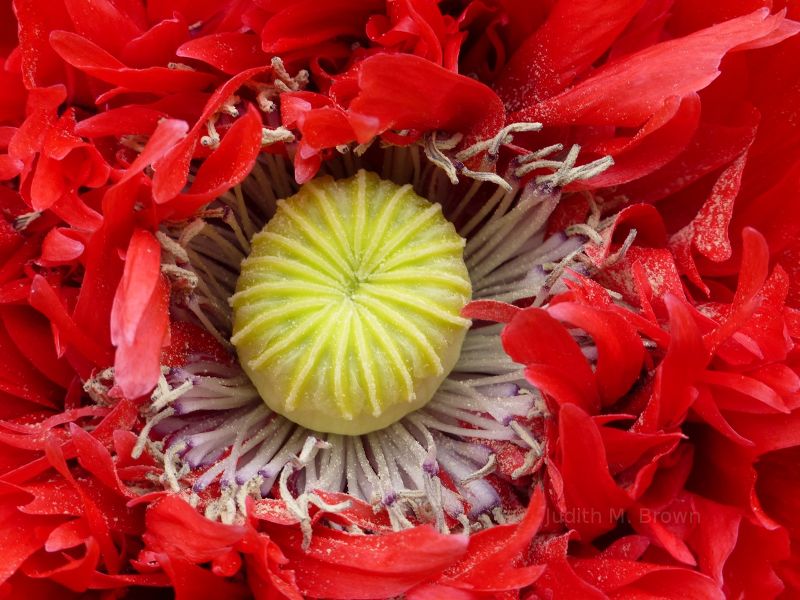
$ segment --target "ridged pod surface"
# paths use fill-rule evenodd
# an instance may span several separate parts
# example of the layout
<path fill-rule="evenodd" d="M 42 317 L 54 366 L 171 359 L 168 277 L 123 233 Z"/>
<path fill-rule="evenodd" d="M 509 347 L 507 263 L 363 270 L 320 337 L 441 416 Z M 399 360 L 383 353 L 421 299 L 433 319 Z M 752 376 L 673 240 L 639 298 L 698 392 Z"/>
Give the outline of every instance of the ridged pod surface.
<path fill-rule="evenodd" d="M 459 314 L 471 297 L 471 283 L 463 258 L 464 241 L 442 214 L 441 207 L 415 194 L 410 185 L 400 186 L 363 170 L 346 180 L 321 177 L 304 185 L 296 195 L 280 201 L 275 215 L 251 241 L 251 253 L 243 262 L 232 304 L 234 317 L 233 342 L 241 363 L 268 407 L 293 421 L 316 431 L 356 435 L 384 428 L 427 403 L 455 364 L 470 321 Z"/>

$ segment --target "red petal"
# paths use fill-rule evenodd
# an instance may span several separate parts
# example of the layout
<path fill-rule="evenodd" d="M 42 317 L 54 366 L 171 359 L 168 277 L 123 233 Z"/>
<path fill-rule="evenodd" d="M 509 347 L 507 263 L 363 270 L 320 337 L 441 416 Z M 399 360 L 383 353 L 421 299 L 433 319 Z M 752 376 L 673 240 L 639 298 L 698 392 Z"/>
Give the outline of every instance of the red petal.
<path fill-rule="evenodd" d="M 227 552 L 216 556 L 212 561 L 212 572 L 219 577 L 231 577 L 237 574 L 241 568 L 242 562 L 240 554 L 233 550 Z"/>
<path fill-rule="evenodd" d="M 446 598 L 449 600 L 480 600 L 481 595 L 469 591 L 451 587 L 452 586 L 433 584 L 423 584 L 413 588 L 406 593 L 404 597 L 407 600 L 439 600 Z"/>
<path fill-rule="evenodd" d="M 315 0 L 302 0 L 295 2 L 277 4 L 280 8 L 277 13 L 269 18 L 260 32 L 264 51 L 269 54 L 285 54 L 287 51 L 310 48 L 325 41 L 344 36 L 354 36 L 363 35 L 368 14 L 385 11 L 384 3 L 380 0 L 330 0 L 322 5 Z"/>
<path fill-rule="evenodd" d="M 699 4 L 680 0 L 674 3 L 671 8 L 670 31 L 682 35 L 746 14 L 773 3 L 762 0 L 729 0 L 722 4 L 710 3 Z"/>
<path fill-rule="evenodd" d="M 730 163 L 745 151 L 752 141 L 758 124 L 758 115 L 756 111 L 744 111 L 743 122 L 731 125 L 722 125 L 715 123 L 702 122 L 688 148 L 675 159 L 654 173 L 639 180 L 624 185 L 620 191 L 642 202 L 654 202 L 684 189 L 702 177 Z M 675 201 L 680 202 L 680 196 Z"/>
<path fill-rule="evenodd" d="M 620 592 L 615 598 L 642 600 L 649 598 L 683 598 L 695 600 L 723 600 L 724 594 L 710 578 L 691 570 L 677 567 L 629 561 L 586 559 L 577 559 L 571 562 L 577 574 L 596 585 L 605 592 Z"/>
<path fill-rule="evenodd" d="M 635 531 L 647 536 L 654 544 L 668 553 L 673 560 L 694 567 L 697 563 L 692 553 L 682 538 L 685 528 L 696 520 L 697 516 L 692 509 L 681 504 L 676 510 L 666 506 L 663 510 L 653 509 L 638 505 L 628 512 L 628 516 Z"/>
<path fill-rule="evenodd" d="M 723 341 L 729 337 L 751 317 L 756 308 L 756 295 L 764 284 L 768 276 L 769 250 L 765 238 L 754 229 L 747 227 L 742 232 L 742 260 L 739 271 L 739 278 L 736 292 L 728 316 L 719 327 L 706 335 L 704 340 L 707 347 L 711 350 L 715 350 Z"/>
<path fill-rule="evenodd" d="M 145 147 L 126 171 L 120 183 L 128 180 L 159 160 L 179 142 L 187 136 L 188 124 L 183 121 L 171 119 L 163 119 L 158 124 L 155 130 L 149 138 Z"/>
<path fill-rule="evenodd" d="M 769 386 L 753 378 L 737 373 L 722 372 L 709 370 L 704 372 L 700 377 L 701 381 L 712 386 L 718 404 L 724 409 L 746 412 L 769 412 L 778 411 L 786 413 L 790 412 L 783 399 L 778 393 Z M 772 410 L 765 411 L 765 406 Z"/>
<path fill-rule="evenodd" d="M 302 128 L 302 143 L 309 148 L 302 149 L 303 158 L 307 158 L 310 154 L 325 148 L 331 148 L 341 144 L 345 144 L 355 139 L 355 132 L 344 111 L 338 107 L 330 106 L 325 106 L 308 111 L 304 116 Z"/>
<path fill-rule="evenodd" d="M 0 181 L 4 181 L 17 176 L 23 170 L 24 164 L 23 162 L 8 155 L 0 155 Z"/>
<path fill-rule="evenodd" d="M 146 231 L 138 230 L 133 235 L 128 247 L 123 275 L 116 292 L 111 314 L 111 340 L 116 346 L 133 343 L 146 308 L 151 301 L 160 277 L 161 246 L 153 235 Z"/>
<path fill-rule="evenodd" d="M 361 119 L 377 119 L 376 124 L 365 127 L 356 120 L 352 121 L 359 142 L 366 143 L 376 135 L 389 129 L 412 129 L 420 131 L 442 130 L 466 134 L 471 137 L 492 137 L 503 125 L 504 111 L 501 101 L 490 88 L 470 78 L 450 72 L 420 57 L 400 54 L 378 54 L 364 60 L 360 65 L 358 80 L 360 92 L 349 106 L 349 113 Z"/>
<path fill-rule="evenodd" d="M 48 40 L 48 33 L 56 29 L 70 28 L 71 23 L 62 3 L 53 3 L 48 0 L 15 0 L 13 4 L 19 26 L 19 34 L 22 63 L 22 74 L 25 85 L 28 89 L 51 85 L 65 80 L 64 64 L 51 47 Z"/>
<path fill-rule="evenodd" d="M 61 520 L 60 518 L 33 516 L 22 514 L 13 506 L 6 505 L 5 501 L 0 507 L 0 545 L 3 549 L 3 560 L 0 564 L 0 585 L 4 584 L 17 570 L 28 557 L 41 548 L 48 536 L 52 527 L 56 526 Z"/>
<path fill-rule="evenodd" d="M 74 319 L 81 330 L 86 332 L 88 336 L 103 348 L 111 357 L 104 366 L 109 366 L 113 361 L 113 354 L 110 339 L 110 315 L 117 285 L 121 278 L 124 264 L 112 239 L 128 240 L 131 233 L 128 229 L 123 233 L 115 232 L 111 226 L 114 220 L 113 213 L 115 208 L 123 211 L 125 221 L 131 213 L 133 204 L 136 200 L 135 194 L 126 194 L 122 197 L 131 203 L 115 203 L 110 207 L 104 207 L 105 225 L 94 232 L 86 246 L 83 260 L 85 268 L 81 289 L 74 313 Z M 97 315 L 106 315 L 106 318 L 97 318 Z M 131 223 L 126 223 L 126 227 L 132 227 Z M 110 196 L 110 190 L 105 196 Z"/>
<path fill-rule="evenodd" d="M 66 88 L 61 84 L 50 87 L 33 89 L 29 91 L 26 107 L 27 118 L 22 124 L 9 142 L 9 154 L 24 161 L 31 159 L 40 150 L 46 135 L 54 125 L 57 119 L 56 114 L 58 106 L 66 100 L 67 94 Z"/>
<path fill-rule="evenodd" d="M 113 541 L 107 519 L 113 519 L 106 506 L 100 506 L 87 492 L 87 485 L 82 481 L 76 481 L 68 468 L 63 451 L 58 445 L 48 442 L 45 448 L 45 454 L 48 461 L 54 468 L 78 490 L 83 503 L 83 514 L 89 529 L 99 545 L 103 559 L 108 570 L 114 573 L 119 571 L 120 561 L 120 554 Z"/>
<path fill-rule="evenodd" d="M 800 30 L 800 25 L 786 20 L 782 14 L 770 15 L 766 8 L 675 40 L 666 41 L 601 67 L 589 78 L 563 93 L 539 104 L 530 106 L 513 116 L 512 120 L 534 120 L 553 125 L 595 125 L 608 124 L 626 127 L 639 127 L 661 107 L 667 96 L 684 96 L 708 86 L 719 74 L 718 67 L 723 56 L 732 50 L 745 48 L 748 44 L 767 39 L 777 31 L 785 38 Z"/>
<path fill-rule="evenodd" d="M 725 566 L 725 589 L 729 597 L 750 598 L 778 598 L 786 591 L 786 585 L 775 573 L 774 567 L 789 557 L 789 541 L 784 528 L 779 528 L 771 531 L 762 528 L 744 519 L 740 526 L 737 545 Z"/>
<path fill-rule="evenodd" d="M 188 179 L 189 167 L 198 137 L 190 135 L 172 149 L 154 165 L 153 188 L 153 197 L 156 203 L 164 203 L 176 197 L 183 189 Z"/>
<path fill-rule="evenodd" d="M 260 118 L 254 110 L 249 110 L 244 117 L 238 119 L 228 131 L 217 149 L 202 163 L 188 192 L 180 195 L 171 202 L 159 207 L 159 219 L 169 218 L 174 219 L 188 218 L 199 208 L 225 192 L 245 179 L 249 174 L 261 148 L 262 126 Z"/>
<path fill-rule="evenodd" d="M 51 381 L 64 388 L 70 384 L 75 376 L 74 372 L 65 361 L 57 356 L 51 328 L 47 320 L 35 311 L 28 307 L 14 306 L 5 306 L 0 312 L 0 316 L 8 334 L 17 350 L 33 365 Z M 22 378 L 26 386 L 35 388 L 39 378 Z M 11 373 L 6 365 L 2 372 L 7 376 Z M 8 350 L 4 350 L 7 357 L 12 353 Z"/>
<path fill-rule="evenodd" d="M 51 515 L 80 516 L 83 508 L 80 495 L 76 489 L 66 480 L 59 478 L 55 478 L 51 481 L 37 482 L 25 485 L 22 489 L 33 496 L 33 500 L 18 507 L 21 512 L 33 515 Z"/>
<path fill-rule="evenodd" d="M 640 417 L 643 432 L 670 427 L 683 420 L 687 411 L 696 395 L 696 391 L 693 386 L 709 361 L 709 357 L 702 344 L 698 328 L 688 307 L 674 296 L 668 295 L 665 300 L 670 319 L 670 343 L 667 354 L 658 369 L 656 376 L 656 387 L 650 403 Z"/>
<path fill-rule="evenodd" d="M 579 598 L 587 600 L 607 600 L 608 596 L 579 577 L 566 560 L 569 541 L 575 537 L 574 532 L 569 532 L 559 536 L 541 536 L 533 548 L 532 555 L 537 562 L 548 564 L 548 568 L 543 575 L 534 585 L 541 598 L 551 597 L 557 600 L 570 600 L 574 598 Z"/>
<path fill-rule="evenodd" d="M 560 0 L 553 7 L 545 23 L 518 48 L 498 77 L 495 87 L 510 112 L 519 110 L 533 102 L 537 102 L 554 95 L 570 85 L 575 78 L 590 68 L 595 61 L 602 56 L 645 2 L 641 0 Z M 526 10 L 525 19 L 529 16 Z"/>
<path fill-rule="evenodd" d="M 219 146 L 202 164 L 196 175 L 189 193 L 209 195 L 215 197 L 241 182 L 249 173 L 261 148 L 262 130 L 262 122 L 255 108 L 251 106 L 244 116 L 236 120 L 223 138 Z"/>
<path fill-rule="evenodd" d="M 243 583 L 230 582 L 215 575 L 209 570 L 202 568 L 182 559 L 161 554 L 158 558 L 160 563 L 169 576 L 175 595 L 175 600 L 217 600 L 223 598 L 227 600 L 245 600 L 251 597 L 250 592 Z"/>
<path fill-rule="evenodd" d="M 622 139 L 623 144 L 618 148 L 603 151 L 604 144 L 585 148 L 596 154 L 610 154 L 614 159 L 614 166 L 575 188 L 597 188 L 614 186 L 638 179 L 653 172 L 667 164 L 687 148 L 698 127 L 700 119 L 700 98 L 692 93 L 682 98 L 672 97 L 666 99 L 662 108 L 655 113 L 633 137 Z"/>
<path fill-rule="evenodd" d="M 800 445 L 800 412 L 796 411 L 788 415 L 761 415 L 728 413 L 727 418 L 732 427 L 743 436 L 754 443 L 759 454 L 771 451 Z"/>
<path fill-rule="evenodd" d="M 160 362 L 161 348 L 167 340 L 169 287 L 162 276 L 160 262 L 161 248 L 154 236 L 147 231 L 137 230 L 133 235 L 129 246 L 122 278 L 117 288 L 111 312 L 111 341 L 117 348 L 115 359 L 115 379 L 127 398 L 136 398 L 150 391 L 155 384 L 160 373 Z"/>
<path fill-rule="evenodd" d="M 671 240 L 671 246 L 679 259 L 683 272 L 689 276 L 695 284 L 709 292 L 700 275 L 691 250 L 695 249 L 710 260 L 721 262 L 731 258 L 732 250 L 728 234 L 729 225 L 732 217 L 734 202 L 739 192 L 742 176 L 747 159 L 746 150 L 728 167 L 718 177 L 709 196 L 692 222 L 674 235 Z"/>
<path fill-rule="evenodd" d="M 694 504 L 699 516 L 696 526 L 688 539 L 690 545 L 698 555 L 699 565 L 703 572 L 714 578 L 718 584 L 723 584 L 723 568 L 725 563 L 737 544 L 739 525 L 741 518 L 741 511 L 695 495 Z"/>
<path fill-rule="evenodd" d="M 73 423 L 70 426 L 71 437 L 74 443 L 79 462 L 84 469 L 93 475 L 104 485 L 123 496 L 130 497 L 136 496 L 119 480 L 114 462 L 109 452 L 100 441 Z"/>
<path fill-rule="evenodd" d="M 738 433 L 723 416 L 709 389 L 704 387 L 700 389 L 697 397 L 692 405 L 692 410 L 704 421 L 723 435 L 727 437 L 734 442 L 744 446 L 753 446 L 752 442 Z"/>
<path fill-rule="evenodd" d="M 37 167 L 33 175 L 31 187 L 31 195 L 32 205 L 35 210 L 43 211 L 49 208 L 67 192 L 69 188 L 65 179 L 61 162 L 53 159 L 47 156 L 42 155 L 37 163 Z"/>
<path fill-rule="evenodd" d="M 598 250 L 593 243 L 587 250 L 594 261 L 599 265 L 621 244 L 625 241 L 631 231 L 636 230 L 635 244 L 637 247 L 662 248 L 667 244 L 667 232 L 661 215 L 655 207 L 647 204 L 634 204 L 623 209 L 615 216 L 611 226 L 601 232 L 604 242 Z"/>
<path fill-rule="evenodd" d="M 246 556 L 247 560 L 247 578 L 250 589 L 257 600 L 273 600 L 277 595 L 288 600 L 302 600 L 303 598 L 298 588 L 293 572 L 287 565 L 288 561 L 284 555 L 281 548 L 265 535 L 261 534 L 256 536 L 250 536 L 254 547 Z"/>
<path fill-rule="evenodd" d="M 719 176 L 709 197 L 701 209 L 693 223 L 695 233 L 694 238 L 694 244 L 698 251 L 710 259 L 719 262 L 726 260 L 730 257 L 732 252 L 730 242 L 727 236 L 728 227 L 732 216 L 734 201 L 739 191 L 747 155 L 744 153 Z"/>
<path fill-rule="evenodd" d="M 770 180 L 771 186 L 763 193 L 756 196 L 740 211 L 734 216 L 732 230 L 737 231 L 745 225 L 752 226 L 762 233 L 768 241 L 770 249 L 773 253 L 777 253 L 796 244 L 800 230 L 798 226 L 800 219 L 797 206 L 793 203 L 786 203 L 785 198 L 789 195 L 794 194 L 798 187 L 800 179 L 800 160 L 796 160 L 791 164 L 780 162 L 787 165 L 785 172 L 776 174 L 776 177 Z"/>
<path fill-rule="evenodd" d="M 564 492 L 567 508 L 564 518 L 568 526 L 578 531 L 583 539 L 588 541 L 612 528 L 631 501 L 630 497 L 617 486 L 609 472 L 601 437 L 597 427 L 583 410 L 573 404 L 565 404 L 559 410 L 559 444 L 561 459 L 559 467 L 564 479 Z"/>
<path fill-rule="evenodd" d="M 152 65 L 167 64 L 173 60 L 177 49 L 190 35 L 189 29 L 183 16 L 178 13 L 172 18 L 164 20 L 156 24 L 147 31 L 127 43 L 120 55 L 122 61 L 134 67 L 146 67 Z"/>
<path fill-rule="evenodd" d="M 628 431 L 614 427 L 601 427 L 600 431 L 606 452 L 606 456 L 611 472 L 617 474 L 631 467 L 644 458 L 670 451 L 680 442 L 683 437 L 680 433 L 668 433 L 644 434 L 633 431 Z"/>
<path fill-rule="evenodd" d="M 113 362 L 111 353 L 84 332 L 69 315 L 50 284 L 41 275 L 36 275 L 33 280 L 30 295 L 30 304 L 49 318 L 53 325 L 58 330 L 61 342 L 72 346 L 85 357 L 93 362 L 98 366 L 104 367 L 109 365 Z"/>
<path fill-rule="evenodd" d="M 521 309 L 511 304 L 490 300 L 480 300 L 471 302 L 461 310 L 461 314 L 464 318 L 482 320 L 500 323 L 509 323 Z"/>
<path fill-rule="evenodd" d="M 561 404 L 571 402 L 592 410 L 598 403 L 598 399 L 594 376 L 590 367 L 579 347 L 567 330 L 544 310 L 537 308 L 529 308 L 519 312 L 503 330 L 501 337 L 504 349 L 514 361 L 527 365 L 526 377 Z"/>
<path fill-rule="evenodd" d="M 317 154 L 306 158 L 303 157 L 302 153 L 298 152 L 295 156 L 294 163 L 294 168 L 295 180 L 300 183 L 306 182 L 310 180 L 318 173 L 322 163 L 321 155 Z"/>
<path fill-rule="evenodd" d="M 113 4 L 107 0 L 65 0 L 65 5 L 77 32 L 112 53 L 117 54 L 125 43 L 141 33 L 139 29 L 129 16 L 124 14 Z"/>
<path fill-rule="evenodd" d="M 23 119 L 25 115 L 25 107 L 27 94 L 19 74 L 15 73 L 0 71 L 0 85 L 4 91 L 0 99 L 0 123 L 7 124 L 13 124 L 20 123 Z M 4 139 L 5 134 L 0 133 L 0 147 L 7 147 L 8 140 Z M 16 34 L 16 24 L 14 19 L 10 18 L 7 23 L 13 26 Z M 16 40 L 16 36 L 12 35 L 5 39 Z M 11 68 L 8 59 L 6 62 L 6 69 Z M 4 128 L 7 132 L 10 128 L 0 127 L 1 132 Z"/>
<path fill-rule="evenodd" d="M 207 121 L 231 96 L 244 82 L 272 68 L 265 66 L 244 71 L 233 77 L 217 89 L 208 100 L 201 114 L 185 139 L 171 150 L 160 160 L 154 166 L 155 174 L 153 178 L 153 196 L 157 203 L 163 203 L 172 199 L 180 193 L 184 187 L 188 178 L 189 164 L 202 131 L 206 126 Z"/>
<path fill-rule="evenodd" d="M 603 404 L 609 405 L 622 397 L 640 376 L 645 357 L 644 346 L 636 331 L 621 317 L 609 311 L 594 310 L 590 307 L 572 303 L 563 302 L 555 304 L 548 309 L 549 314 L 584 330 L 591 336 L 598 350 L 598 358 L 595 368 L 594 374 Z"/>
<path fill-rule="evenodd" d="M 166 554 L 174 558 L 195 563 L 202 563 L 210 561 L 242 540 L 245 534 L 245 528 L 237 525 L 227 525 L 207 519 L 189 504 L 177 496 L 169 495 L 151 506 L 146 513 L 146 532 L 142 535 L 148 550 Z"/>
<path fill-rule="evenodd" d="M 800 445 L 782 451 L 770 453 L 759 458 L 757 466 L 758 479 L 756 485 L 756 490 L 760 500 L 769 514 L 790 531 L 800 531 L 800 525 L 800 475 Z"/>
<path fill-rule="evenodd" d="M 189 58 L 202 61 L 226 73 L 233 75 L 245 70 L 269 63 L 269 55 L 262 51 L 260 38 L 251 33 L 233 32 L 224 32 L 211 35 L 200 36 L 183 44 L 176 52 L 178 56 Z"/>
<path fill-rule="evenodd" d="M 131 600 L 149 600 L 154 597 L 152 592 L 139 591 L 144 587 L 153 587 L 166 588 L 170 587 L 170 579 L 164 573 L 130 574 L 118 574 L 110 575 L 96 571 L 92 574 L 89 585 L 91 589 L 105 590 L 112 589 L 126 588 L 126 593 Z"/>
<path fill-rule="evenodd" d="M 69 191 L 50 207 L 53 213 L 73 228 L 76 236 L 86 240 L 89 236 L 84 234 L 96 231 L 102 225 L 103 219 L 100 213 L 90 207 L 86 200 L 91 201 L 92 196 L 90 191 L 82 198 L 73 192 Z M 81 162 L 81 158 L 77 155 L 73 164 Z M 64 170 L 71 170 L 71 166 L 67 165 Z M 94 197 L 103 193 L 100 189 Z"/>
<path fill-rule="evenodd" d="M 467 549 L 468 540 L 463 536 L 438 534 L 429 526 L 376 536 L 353 535 L 320 528 L 316 529 L 309 550 L 305 553 L 301 548 L 302 536 L 298 530 L 281 528 L 271 532 L 271 536 L 287 554 L 296 573 L 298 584 L 304 594 L 315 597 L 367 599 L 400 595 L 415 585 L 438 576 L 447 567 L 459 559 Z"/>
<path fill-rule="evenodd" d="M 672 16 L 672 10 L 673 0 L 654 0 L 656 1 L 645 2 L 626 29 L 614 43 L 609 52 L 608 60 L 613 60 L 653 45 L 659 42 L 665 34 L 665 25 Z M 726 19 L 720 19 L 716 22 L 720 22 Z"/>
<path fill-rule="evenodd" d="M 169 343 L 169 318 L 168 313 L 170 289 L 165 277 L 161 276 L 151 299 L 146 306 L 140 320 L 138 329 L 131 344 L 119 344 L 115 357 L 115 380 L 127 398 L 136 398 L 150 392 L 156 384 L 161 371 L 160 357 L 163 347 Z"/>
<path fill-rule="evenodd" d="M 383 512 L 376 513 L 370 504 L 343 493 L 335 493 L 318 490 L 314 492 L 325 502 L 329 504 L 341 503 L 346 501 L 350 503 L 349 508 L 333 513 L 325 513 L 325 518 L 330 521 L 338 523 L 345 526 L 354 525 L 364 529 L 376 532 L 386 532 L 391 531 L 391 524 L 387 514 Z M 261 503 L 257 501 L 256 506 Z"/>
<path fill-rule="evenodd" d="M 75 130 L 77 134 L 89 138 L 111 136 L 134 135 L 150 135 L 155 129 L 159 121 L 166 116 L 165 112 L 147 107 L 131 105 L 111 109 L 94 115 L 77 123 Z"/>
<path fill-rule="evenodd" d="M 522 560 L 544 517 L 546 504 L 542 488 L 537 486 L 522 521 L 513 525 L 501 525 L 478 533 L 470 537 L 466 555 L 458 564 L 447 570 L 447 578 L 459 587 L 479 591 L 487 592 L 519 589 L 532 584 L 544 570 L 545 566 L 515 567 Z"/>
<path fill-rule="evenodd" d="M 617 539 L 604 549 L 601 554 L 604 558 L 628 560 L 638 560 L 647 549 L 651 543 L 643 536 L 630 535 Z"/>
<path fill-rule="evenodd" d="M 44 547 L 47 552 L 58 552 L 66 549 L 73 548 L 84 543 L 91 535 L 83 521 L 79 519 L 68 521 L 57 527 L 50 533 Z"/>
<path fill-rule="evenodd" d="M 667 293 L 680 297 L 684 296 L 683 285 L 672 253 L 667 248 L 648 248 L 635 245 L 629 248 L 623 259 L 609 267 L 605 267 L 593 279 L 602 285 L 621 293 L 630 304 L 636 305 L 639 300 L 639 293 L 641 282 L 636 280 L 636 263 L 640 264 L 640 273 L 646 275 L 646 281 L 651 289 L 655 301 L 660 301 Z"/>
<path fill-rule="evenodd" d="M 51 45 L 65 61 L 82 71 L 102 81 L 124 88 L 129 91 L 148 92 L 164 95 L 171 93 L 202 90 L 216 81 L 216 76 L 192 70 L 172 69 L 165 67 L 151 67 L 143 69 L 135 69 L 129 68 L 95 44 L 76 34 L 65 31 L 56 31 L 51 36 Z"/>
<path fill-rule="evenodd" d="M 73 230 L 65 228 L 54 228 L 48 232 L 42 243 L 42 249 L 41 256 L 39 260 L 43 263 L 48 263 L 54 265 L 60 265 L 69 263 L 77 259 L 83 254 L 85 247 L 82 242 L 71 235 Z"/>
<path fill-rule="evenodd" d="M 220 9 L 220 5 L 218 0 L 153 0 L 146 3 L 146 16 L 152 21 L 157 21 L 172 18 L 175 12 L 179 13 L 190 23 L 209 21 Z"/>

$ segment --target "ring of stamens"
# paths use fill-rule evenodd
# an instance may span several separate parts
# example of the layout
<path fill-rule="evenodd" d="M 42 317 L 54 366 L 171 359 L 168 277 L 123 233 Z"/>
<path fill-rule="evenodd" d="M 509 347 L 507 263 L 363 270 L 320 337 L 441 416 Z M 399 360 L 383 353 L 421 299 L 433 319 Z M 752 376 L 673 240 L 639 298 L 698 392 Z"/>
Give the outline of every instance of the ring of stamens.
<path fill-rule="evenodd" d="M 468 330 L 456 365 L 427 405 L 382 430 L 357 436 L 322 433 L 297 425 L 268 409 L 237 364 L 200 352 L 188 356 L 185 365 L 165 370 L 146 415 L 147 424 L 135 451 L 149 450 L 164 465 L 163 486 L 182 490 L 208 517 L 230 522 L 247 510 L 246 498 L 279 498 L 300 523 L 307 543 L 311 536 L 310 507 L 333 513 L 346 505 L 326 505 L 317 491 L 343 492 L 385 514 L 394 530 L 429 522 L 441 531 L 465 532 L 517 519 L 519 505 L 508 504 L 508 494 L 525 499 L 541 460 L 541 435 L 547 410 L 538 392 L 525 381 L 523 370 L 506 356 L 499 341 L 500 325 Z M 563 288 L 570 269 L 586 274 L 582 249 L 587 239 L 579 229 L 547 236 L 546 224 L 560 197 L 560 185 L 601 172 L 608 160 L 575 167 L 575 150 L 560 162 L 552 157 L 562 149 L 555 145 L 512 162 L 500 186 L 490 163 L 516 130 L 536 130 L 536 125 L 510 128 L 484 144 L 494 154 L 480 164 L 486 176 L 463 168 L 451 145 L 435 141 L 407 147 L 358 147 L 323 164 L 323 171 L 343 180 L 367 165 L 384 179 L 411 184 L 417 194 L 441 204 L 446 217 L 467 241 L 463 257 L 471 276 L 474 298 L 513 302 L 527 297 L 538 307 Z M 233 326 L 227 299 L 233 294 L 241 262 L 250 252 L 250 240 L 275 213 L 278 200 L 298 192 L 285 160 L 265 153 L 247 179 L 190 222 L 166 227 L 159 235 L 163 250 L 163 267 L 173 286 L 173 313 L 180 319 L 195 323 L 226 348 Z M 552 170 L 521 185 L 518 178 L 534 167 Z M 102 398 L 107 385 L 104 380 L 86 382 L 95 396 Z M 475 179 L 472 184 L 453 186 L 459 175 Z"/>

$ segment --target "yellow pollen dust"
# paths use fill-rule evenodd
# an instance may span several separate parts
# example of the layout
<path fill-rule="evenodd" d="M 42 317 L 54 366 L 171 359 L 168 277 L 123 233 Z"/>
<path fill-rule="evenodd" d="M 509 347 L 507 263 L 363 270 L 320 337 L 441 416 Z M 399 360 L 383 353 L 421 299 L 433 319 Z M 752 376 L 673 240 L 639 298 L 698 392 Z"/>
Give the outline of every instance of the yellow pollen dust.
<path fill-rule="evenodd" d="M 441 207 L 417 195 L 410 185 L 400 186 L 363 170 L 347 180 L 322 177 L 305 184 L 295 196 L 279 201 L 276 214 L 251 241 L 251 253 L 243 262 L 235 293 L 230 300 L 234 319 L 232 340 L 242 365 L 268 407 L 296 423 L 316 431 L 356 435 L 384 428 L 426 404 L 456 363 L 470 321 L 459 314 L 471 297 L 471 283 L 463 258 L 464 241 L 442 214 Z"/>

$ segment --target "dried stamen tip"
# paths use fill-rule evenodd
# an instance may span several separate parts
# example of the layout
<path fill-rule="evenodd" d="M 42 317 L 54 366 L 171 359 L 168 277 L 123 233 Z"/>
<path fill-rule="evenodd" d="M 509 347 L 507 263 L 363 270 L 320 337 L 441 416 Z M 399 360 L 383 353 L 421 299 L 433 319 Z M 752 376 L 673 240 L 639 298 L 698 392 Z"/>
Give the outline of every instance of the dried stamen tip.
<path fill-rule="evenodd" d="M 307 183 L 295 196 L 279 202 L 277 212 L 262 231 L 252 238 L 250 254 L 243 262 L 232 304 L 234 312 L 233 342 L 244 368 L 269 407 L 293 421 L 316 431 L 358 435 L 386 427 L 427 403 L 457 361 L 469 321 L 459 315 L 471 296 L 471 284 L 463 256 L 464 242 L 436 205 L 418 196 L 409 185 L 399 186 L 362 170 L 346 181 L 323 178 Z"/>

